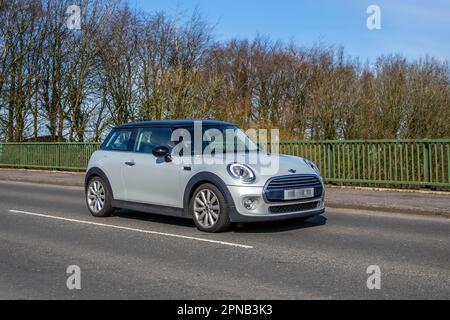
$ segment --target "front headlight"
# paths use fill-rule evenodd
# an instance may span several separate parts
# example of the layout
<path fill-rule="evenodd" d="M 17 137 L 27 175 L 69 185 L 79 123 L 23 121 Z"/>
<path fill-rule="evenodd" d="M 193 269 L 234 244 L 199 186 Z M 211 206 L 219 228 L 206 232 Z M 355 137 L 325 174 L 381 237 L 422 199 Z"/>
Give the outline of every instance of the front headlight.
<path fill-rule="evenodd" d="M 321 174 L 320 170 L 312 161 L 305 159 L 303 159 L 305 163 L 309 166 L 320 176 Z"/>
<path fill-rule="evenodd" d="M 253 171 L 247 166 L 243 164 L 233 163 L 228 166 L 228 173 L 235 179 L 241 182 L 246 183 L 250 183 L 254 181 L 255 179 L 255 175 Z"/>

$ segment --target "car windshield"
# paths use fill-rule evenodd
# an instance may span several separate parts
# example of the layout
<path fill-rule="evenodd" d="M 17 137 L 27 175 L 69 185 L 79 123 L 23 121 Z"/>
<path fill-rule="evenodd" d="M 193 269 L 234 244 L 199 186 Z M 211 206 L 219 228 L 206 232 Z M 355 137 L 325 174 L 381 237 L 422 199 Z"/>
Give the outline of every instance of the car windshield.
<path fill-rule="evenodd" d="M 185 130 L 186 133 L 189 132 L 190 139 L 185 137 L 178 139 L 179 143 L 185 143 L 191 151 L 191 154 L 197 154 L 201 153 L 206 154 L 235 153 L 246 153 L 259 151 L 258 145 L 254 142 L 251 139 L 248 135 L 236 126 L 228 126 L 222 125 L 220 126 L 204 125 L 201 128 L 202 132 L 201 149 L 193 143 L 195 140 L 194 127 L 190 127 L 180 128 Z"/>

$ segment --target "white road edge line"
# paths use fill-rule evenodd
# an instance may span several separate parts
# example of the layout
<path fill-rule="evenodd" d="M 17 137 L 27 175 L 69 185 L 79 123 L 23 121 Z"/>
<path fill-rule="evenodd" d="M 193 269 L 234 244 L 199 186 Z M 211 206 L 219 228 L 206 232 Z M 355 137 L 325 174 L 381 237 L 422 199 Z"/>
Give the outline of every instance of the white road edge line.
<path fill-rule="evenodd" d="M 211 243 L 229 246 L 242 248 L 249 249 L 255 248 L 252 246 L 215 240 L 200 238 L 168 233 L 159 232 L 147 230 L 132 228 L 114 225 L 99 223 L 88 221 L 73 219 L 66 218 L 50 215 L 49 215 L 10 209 L 12 210 L 7 210 L 11 213 L 20 214 L 51 219 L 77 223 L 117 229 L 129 231 L 162 236 L 184 239 L 192 240 Z"/>

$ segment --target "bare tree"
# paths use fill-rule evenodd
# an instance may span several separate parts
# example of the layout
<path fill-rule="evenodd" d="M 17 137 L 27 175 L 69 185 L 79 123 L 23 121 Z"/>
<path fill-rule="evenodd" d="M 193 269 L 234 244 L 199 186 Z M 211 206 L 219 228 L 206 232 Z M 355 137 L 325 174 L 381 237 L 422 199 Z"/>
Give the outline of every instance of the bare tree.
<path fill-rule="evenodd" d="M 0 0 L 0 140 L 12 141 L 39 140 L 43 136 L 52 141 L 100 141 L 111 126 L 137 120 L 180 118 L 205 118 L 227 120 L 245 128 L 280 128 L 282 139 L 315 139 L 440 138 L 450 136 L 450 71 L 448 62 L 429 57 L 413 61 L 399 55 L 379 57 L 374 63 L 361 64 L 358 59 L 345 54 L 342 48 L 319 46 L 304 48 L 292 43 L 286 44 L 260 36 L 253 40 L 235 39 L 219 42 L 213 39 L 213 29 L 197 11 L 190 15 L 170 16 L 164 13 L 144 13 L 129 7 L 124 1 L 84 0 L 80 1 L 82 30 L 70 30 L 66 24 L 66 11 L 71 2 L 67 0 Z"/>

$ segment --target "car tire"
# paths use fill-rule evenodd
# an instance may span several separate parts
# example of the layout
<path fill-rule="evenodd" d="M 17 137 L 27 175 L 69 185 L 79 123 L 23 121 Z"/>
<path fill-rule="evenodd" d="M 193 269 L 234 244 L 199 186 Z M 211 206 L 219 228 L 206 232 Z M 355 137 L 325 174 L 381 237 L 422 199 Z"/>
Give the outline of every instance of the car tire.
<path fill-rule="evenodd" d="M 85 192 L 86 203 L 89 210 L 93 216 L 98 217 L 109 217 L 113 214 L 114 210 L 112 206 L 112 198 L 106 183 L 101 177 L 95 176 L 89 182 Z"/>
<path fill-rule="evenodd" d="M 230 228 L 231 224 L 228 212 L 228 205 L 221 191 L 214 185 L 209 183 L 206 183 L 199 186 L 195 191 L 191 199 L 189 209 L 193 217 L 194 222 L 199 230 L 210 233 L 216 233 L 226 231 Z"/>

